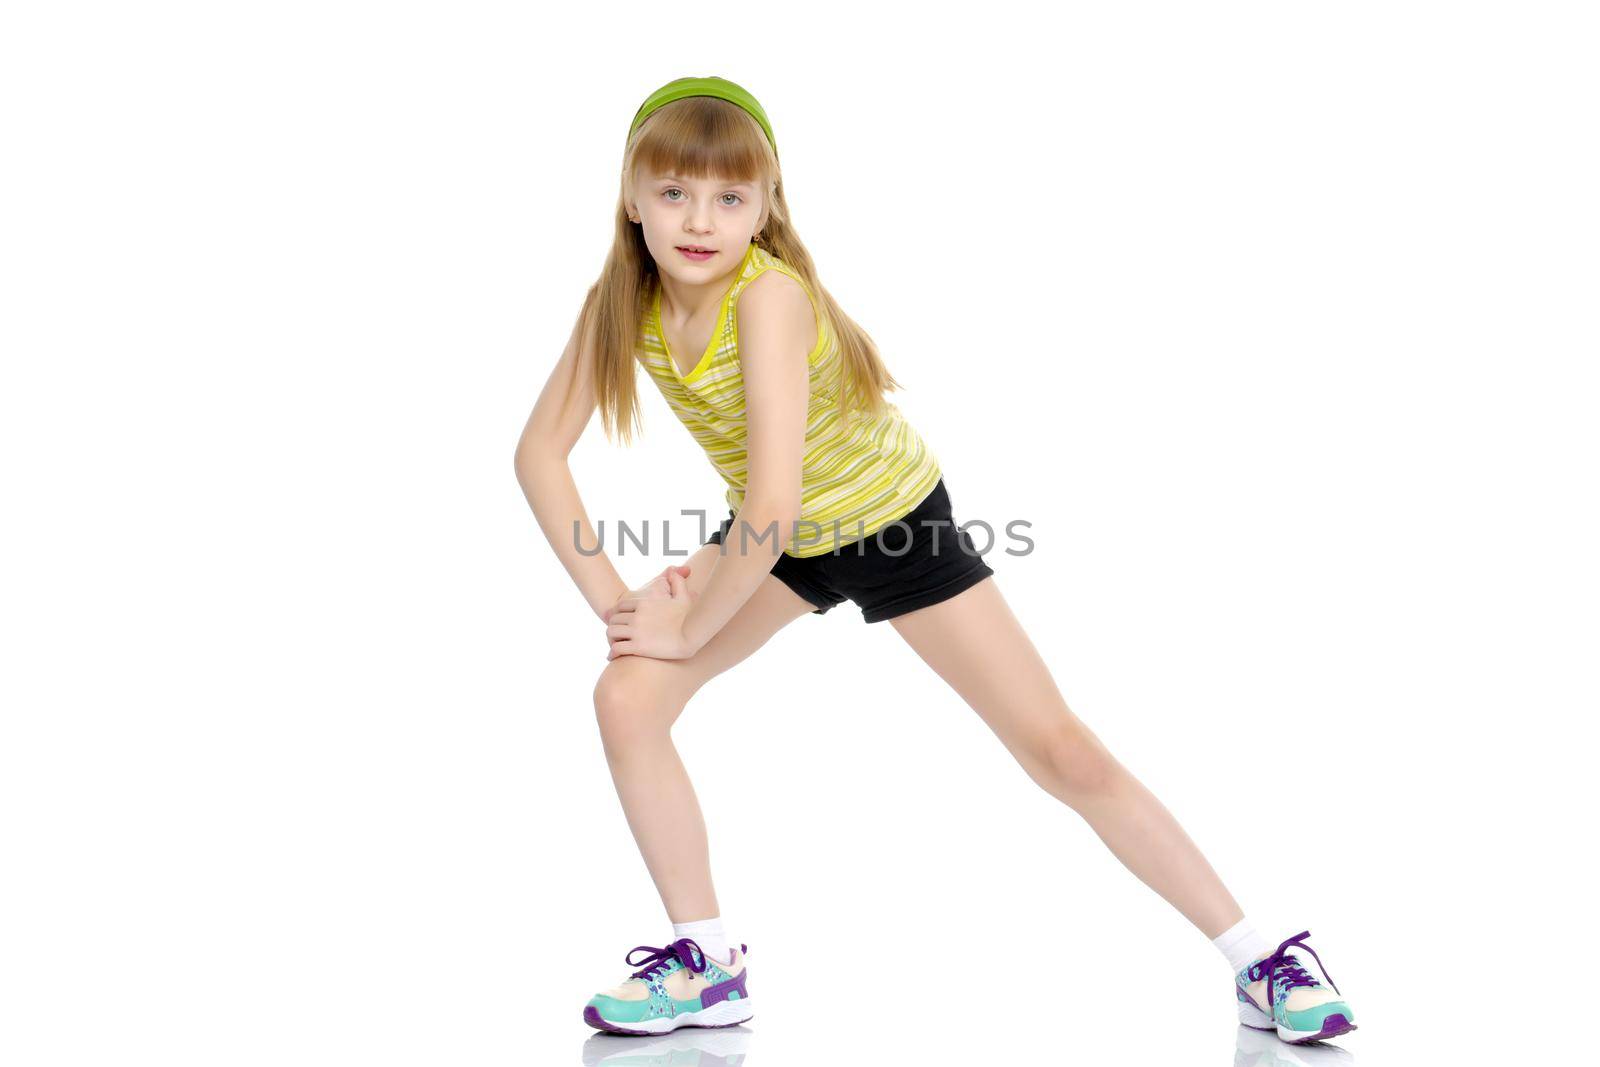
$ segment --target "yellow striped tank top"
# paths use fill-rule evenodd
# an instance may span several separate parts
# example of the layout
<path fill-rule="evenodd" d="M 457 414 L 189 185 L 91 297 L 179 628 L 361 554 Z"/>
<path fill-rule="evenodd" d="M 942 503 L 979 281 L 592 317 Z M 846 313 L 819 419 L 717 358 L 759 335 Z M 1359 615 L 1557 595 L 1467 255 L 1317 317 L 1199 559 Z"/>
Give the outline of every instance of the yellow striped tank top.
<path fill-rule="evenodd" d="M 802 466 L 800 527 L 782 531 L 786 554 L 797 557 L 821 555 L 869 535 L 914 509 L 932 491 L 942 472 L 936 456 L 895 405 L 886 402 L 884 414 L 876 417 L 855 413 L 847 426 L 839 414 L 841 351 L 808 286 L 795 269 L 752 241 L 724 296 L 708 346 L 692 370 L 683 375 L 669 351 L 661 325 L 659 284 L 652 286 L 641 328 L 639 359 L 675 414 L 702 448 L 727 485 L 725 500 L 736 514 L 742 505 L 747 473 L 745 396 L 739 362 L 735 303 L 744 286 L 769 268 L 779 270 L 798 281 L 811 300 L 820 333 L 810 355 L 810 393 Z"/>

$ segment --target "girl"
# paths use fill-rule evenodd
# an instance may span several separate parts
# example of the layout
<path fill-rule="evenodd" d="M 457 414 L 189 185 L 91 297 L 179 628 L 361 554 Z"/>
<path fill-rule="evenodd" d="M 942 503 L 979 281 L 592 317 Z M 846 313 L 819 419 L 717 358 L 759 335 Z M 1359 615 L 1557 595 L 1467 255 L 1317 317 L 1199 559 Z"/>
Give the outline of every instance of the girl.
<path fill-rule="evenodd" d="M 674 927 L 672 942 L 627 953 L 633 976 L 588 1000 L 582 1016 L 593 1027 L 619 1033 L 661 1033 L 682 1026 L 730 1026 L 754 1015 L 745 949 L 727 941 L 712 883 L 704 823 L 669 729 L 699 686 L 747 657 L 792 620 L 852 600 L 868 623 L 886 621 L 987 723 L 1036 783 L 1083 817 L 1119 860 L 1214 942 L 1231 967 L 1240 1022 L 1299 1043 L 1354 1030 L 1354 1016 L 1300 932 L 1274 945 L 1261 936 L 1175 819 L 1068 708 L 969 536 L 957 528 L 938 459 L 883 391 L 898 388 L 869 337 L 829 295 L 790 220 L 772 127 L 754 96 L 715 77 L 678 79 L 653 93 L 638 110 L 625 146 L 613 247 L 525 427 L 515 456 L 518 478 L 541 530 L 607 630 L 610 651 L 593 693 L 603 747 L 627 820 Z M 636 421 L 636 364 L 643 368 L 727 483 L 728 519 L 686 562 L 629 591 L 606 555 L 579 550 L 598 542 L 565 459 L 598 406 L 607 436 L 629 439 Z"/>

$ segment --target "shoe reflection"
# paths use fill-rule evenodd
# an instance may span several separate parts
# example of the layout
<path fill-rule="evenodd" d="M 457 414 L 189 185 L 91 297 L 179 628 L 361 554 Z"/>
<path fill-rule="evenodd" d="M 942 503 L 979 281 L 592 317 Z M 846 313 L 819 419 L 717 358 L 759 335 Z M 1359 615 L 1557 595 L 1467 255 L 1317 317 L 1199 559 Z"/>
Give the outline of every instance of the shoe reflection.
<path fill-rule="evenodd" d="M 715 1028 L 688 1027 L 658 1036 L 632 1036 L 598 1033 L 588 1038 L 583 1047 L 582 1063 L 587 1067 L 736 1067 L 745 1062 L 753 1031 L 741 1025 Z"/>
<path fill-rule="evenodd" d="M 1280 1039 L 1274 1031 L 1260 1031 L 1241 1024 L 1238 1029 L 1234 1067 L 1353 1067 L 1356 1061 L 1349 1051 L 1327 1042 L 1312 1042 L 1304 1044 L 1291 1044 Z"/>

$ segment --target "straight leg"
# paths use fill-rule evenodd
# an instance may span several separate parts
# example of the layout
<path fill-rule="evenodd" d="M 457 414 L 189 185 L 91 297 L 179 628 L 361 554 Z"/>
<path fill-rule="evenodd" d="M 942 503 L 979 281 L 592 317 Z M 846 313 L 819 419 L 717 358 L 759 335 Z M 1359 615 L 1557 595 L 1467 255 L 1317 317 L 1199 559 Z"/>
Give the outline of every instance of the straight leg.
<path fill-rule="evenodd" d="M 1095 735 L 1069 709 L 1048 670 L 991 576 L 948 600 L 888 620 L 914 651 L 978 713 L 1037 784 L 1081 815 L 1110 850 L 1138 878 L 1177 909 L 1208 938 L 1214 938 L 1242 919 L 1244 913 L 1198 848 L 1159 800 L 1116 760 Z"/>

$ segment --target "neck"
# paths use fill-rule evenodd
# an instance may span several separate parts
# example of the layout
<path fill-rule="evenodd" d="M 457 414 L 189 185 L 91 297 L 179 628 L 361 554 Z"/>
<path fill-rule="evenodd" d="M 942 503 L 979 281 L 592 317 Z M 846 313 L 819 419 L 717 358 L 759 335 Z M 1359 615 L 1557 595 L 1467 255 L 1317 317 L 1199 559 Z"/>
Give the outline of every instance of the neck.
<path fill-rule="evenodd" d="M 731 284 L 748 251 L 748 245 L 741 252 L 737 261 L 723 274 L 702 283 L 690 283 L 682 281 L 657 268 L 657 276 L 661 292 L 661 311 L 663 315 L 681 321 L 704 317 L 706 313 L 714 311 Z"/>

